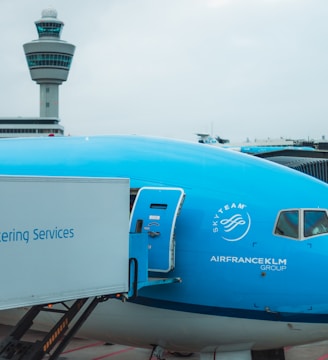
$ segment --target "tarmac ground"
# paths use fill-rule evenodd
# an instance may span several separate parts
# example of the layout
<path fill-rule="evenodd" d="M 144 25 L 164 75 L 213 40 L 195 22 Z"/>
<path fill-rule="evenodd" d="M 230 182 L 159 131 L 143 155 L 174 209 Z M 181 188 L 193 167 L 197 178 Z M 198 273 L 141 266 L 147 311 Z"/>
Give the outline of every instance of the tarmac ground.
<path fill-rule="evenodd" d="M 106 344 L 102 342 L 77 338 L 74 338 L 60 356 L 59 360 L 100 360 L 104 359 L 115 360 L 153 360 L 150 349 L 143 349 L 118 345 Z M 286 360 L 328 360 L 328 341 L 313 344 L 294 347 L 287 347 L 285 350 L 285 354 Z M 187 357 L 182 357 L 171 353 L 167 352 L 162 356 L 168 360 L 181 360 L 182 358 L 186 358 L 192 360 L 199 360 L 199 354 L 193 354 Z M 37 341 L 40 337 L 40 333 L 35 331 L 29 331 L 23 340 L 30 341 Z M 4 339 L 9 333 L 12 327 L 8 326 L 0 325 L 0 341 Z"/>

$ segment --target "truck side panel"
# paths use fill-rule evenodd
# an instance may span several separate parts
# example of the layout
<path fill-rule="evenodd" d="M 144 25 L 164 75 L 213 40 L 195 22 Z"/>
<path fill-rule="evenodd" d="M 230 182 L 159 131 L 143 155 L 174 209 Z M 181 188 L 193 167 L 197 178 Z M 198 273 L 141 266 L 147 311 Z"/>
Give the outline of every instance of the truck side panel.
<path fill-rule="evenodd" d="M 45 177 L 0 176 L 0 259 L 1 275 L 0 309 L 5 309 L 100 295 L 114 294 L 128 291 L 129 233 L 129 179 Z"/>

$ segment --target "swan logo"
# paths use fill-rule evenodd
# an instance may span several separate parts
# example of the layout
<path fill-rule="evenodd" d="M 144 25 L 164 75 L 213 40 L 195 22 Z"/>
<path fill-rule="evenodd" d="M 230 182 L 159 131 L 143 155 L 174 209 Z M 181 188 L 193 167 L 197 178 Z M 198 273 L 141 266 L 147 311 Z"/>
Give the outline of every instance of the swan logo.
<path fill-rule="evenodd" d="M 247 205 L 240 203 L 229 203 L 231 204 L 226 204 L 222 207 L 218 209 L 214 216 L 212 223 L 213 233 L 220 235 L 222 239 L 231 242 L 238 241 L 242 239 L 246 236 L 250 229 L 251 225 L 251 218 L 247 210 Z"/>

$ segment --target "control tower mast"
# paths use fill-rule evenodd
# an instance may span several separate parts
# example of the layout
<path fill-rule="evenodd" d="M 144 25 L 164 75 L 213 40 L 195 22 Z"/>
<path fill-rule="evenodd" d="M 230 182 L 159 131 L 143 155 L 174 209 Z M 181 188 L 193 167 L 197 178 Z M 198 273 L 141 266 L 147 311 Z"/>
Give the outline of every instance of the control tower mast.
<path fill-rule="evenodd" d="M 60 39 L 61 31 L 63 27 L 64 23 L 57 19 L 57 11 L 53 9 L 46 9 L 42 11 L 42 18 L 35 22 L 39 37 L 39 39 L 30 42 L 23 45 L 32 80 L 36 81 L 40 86 L 40 117 L 51 117 L 58 118 L 59 114 L 58 106 L 59 88 L 63 81 L 67 80 L 68 75 L 73 57 L 75 46 L 67 42 Z"/>

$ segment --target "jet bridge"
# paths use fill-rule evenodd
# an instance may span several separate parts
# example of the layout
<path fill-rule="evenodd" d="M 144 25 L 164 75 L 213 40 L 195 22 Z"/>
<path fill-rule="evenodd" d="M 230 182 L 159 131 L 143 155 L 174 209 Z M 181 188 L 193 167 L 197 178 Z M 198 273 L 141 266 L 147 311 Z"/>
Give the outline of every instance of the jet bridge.
<path fill-rule="evenodd" d="M 129 217 L 130 197 L 129 179 L 114 178 L 49 177 L 23 176 L 0 176 L 0 261 L 3 271 L 0 296 L 0 310 L 22 307 L 31 307 L 9 335 L 0 345 L 0 359 L 25 359 L 32 360 L 42 359 L 45 354 L 51 355 L 47 359 L 57 359 L 64 348 L 99 302 L 105 301 L 111 298 L 119 298 L 123 300 L 137 296 L 139 289 L 146 286 L 179 282 L 179 278 L 164 277 L 152 279 L 148 277 L 149 258 L 149 233 L 141 232 L 130 233 Z M 32 344 L 22 339 L 39 313 L 49 310 L 60 315 L 58 322 L 52 327 L 42 340 Z M 171 220 L 169 236 L 173 238 L 175 215 Z M 169 189 L 180 194 L 183 190 Z M 181 207 L 179 200 L 174 206 Z"/>

